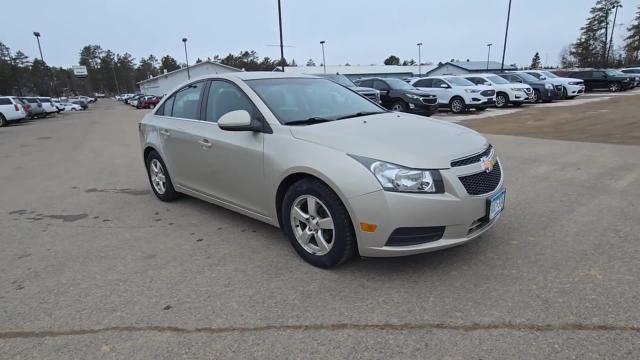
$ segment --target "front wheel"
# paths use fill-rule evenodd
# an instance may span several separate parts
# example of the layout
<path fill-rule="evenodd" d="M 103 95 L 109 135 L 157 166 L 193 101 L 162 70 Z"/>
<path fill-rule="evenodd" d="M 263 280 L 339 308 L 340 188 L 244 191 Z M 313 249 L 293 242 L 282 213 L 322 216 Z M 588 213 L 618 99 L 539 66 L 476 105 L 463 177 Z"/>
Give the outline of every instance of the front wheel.
<path fill-rule="evenodd" d="M 621 87 L 620 83 L 616 82 L 614 82 L 609 85 L 609 91 L 612 92 L 617 92 L 621 91 Z"/>
<path fill-rule="evenodd" d="M 0 127 L 4 127 L 7 126 L 8 123 L 5 117 L 3 116 L 5 115 L 0 114 Z"/>
<path fill-rule="evenodd" d="M 312 265 L 323 268 L 331 268 L 351 258 L 355 252 L 356 239 L 349 215 L 345 207 L 334 191 L 321 181 L 316 179 L 303 179 L 294 184 L 289 188 L 284 197 L 281 209 L 283 230 L 288 237 L 295 251 L 306 261 Z"/>
<path fill-rule="evenodd" d="M 403 101 L 397 101 L 392 104 L 391 109 L 393 111 L 402 112 L 406 112 L 408 108 L 407 104 Z"/>
<path fill-rule="evenodd" d="M 147 157 L 146 162 L 147 172 L 151 187 L 156 196 L 162 201 L 168 202 L 176 199 L 179 197 L 179 193 L 174 188 L 169 174 L 165 164 L 159 154 L 155 151 L 151 151 Z"/>
<path fill-rule="evenodd" d="M 497 108 L 503 108 L 507 107 L 509 103 L 509 99 L 508 95 L 503 93 L 498 93 L 500 94 L 497 94 L 495 103 Z"/>
<path fill-rule="evenodd" d="M 533 92 L 533 103 L 537 103 L 541 101 L 542 96 L 540 91 L 536 89 L 534 89 Z"/>
<path fill-rule="evenodd" d="M 463 99 L 458 97 L 454 97 L 450 102 L 450 107 L 453 113 L 457 114 L 464 113 L 466 110 L 466 105 Z"/>

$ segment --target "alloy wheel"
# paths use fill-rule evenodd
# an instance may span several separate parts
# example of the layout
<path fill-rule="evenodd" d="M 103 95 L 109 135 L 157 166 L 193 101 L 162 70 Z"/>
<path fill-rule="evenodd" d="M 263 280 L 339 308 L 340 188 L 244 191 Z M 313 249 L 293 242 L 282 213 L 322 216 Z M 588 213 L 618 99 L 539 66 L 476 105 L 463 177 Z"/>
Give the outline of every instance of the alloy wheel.
<path fill-rule="evenodd" d="M 398 104 L 395 104 L 393 105 L 391 110 L 393 111 L 397 111 L 398 112 L 403 110 L 402 105 Z"/>
<path fill-rule="evenodd" d="M 610 83 L 609 90 L 612 92 L 618 92 L 619 90 L 619 85 L 616 83 L 612 83 L 611 85 Z"/>
<path fill-rule="evenodd" d="M 503 95 L 498 95 L 496 98 L 496 105 L 497 107 L 501 107 L 505 106 L 506 102 L 505 96 Z"/>
<path fill-rule="evenodd" d="M 293 233 L 297 241 L 304 250 L 311 254 L 321 256 L 326 254 L 330 251 L 334 244 L 335 234 L 334 222 L 326 206 L 316 197 L 309 195 L 300 195 L 293 203 L 290 212 L 290 220 L 292 227 Z"/>
<path fill-rule="evenodd" d="M 157 193 L 161 195 L 165 193 L 166 189 L 166 178 L 163 166 L 157 159 L 153 159 L 150 163 L 149 168 L 149 172 L 152 183 Z"/>
<path fill-rule="evenodd" d="M 452 101 L 451 108 L 454 113 L 459 113 L 463 111 L 464 107 L 463 103 L 460 99 L 456 99 Z"/>

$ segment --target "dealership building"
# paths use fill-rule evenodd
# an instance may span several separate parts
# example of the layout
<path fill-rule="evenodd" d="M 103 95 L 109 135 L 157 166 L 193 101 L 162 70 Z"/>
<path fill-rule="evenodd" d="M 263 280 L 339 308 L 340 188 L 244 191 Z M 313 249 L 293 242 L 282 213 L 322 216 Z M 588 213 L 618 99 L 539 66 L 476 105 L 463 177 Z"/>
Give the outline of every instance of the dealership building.
<path fill-rule="evenodd" d="M 191 66 L 190 65 L 188 73 L 186 67 L 154 77 L 144 80 L 138 83 L 141 93 L 151 95 L 161 96 L 169 93 L 182 84 L 188 81 L 188 74 L 192 78 L 208 75 L 221 73 L 238 72 L 243 70 L 215 62 L 209 61 L 205 61 Z"/>
<path fill-rule="evenodd" d="M 326 65 L 326 72 L 328 74 L 341 74 L 352 80 L 367 77 L 376 77 L 397 78 L 402 79 L 421 75 L 426 76 L 427 72 L 435 68 L 433 65 L 424 65 L 420 66 L 416 65 L 407 66 L 393 65 L 343 65 L 339 66 L 333 65 Z M 287 66 L 284 73 L 297 74 L 317 75 L 325 73 L 325 68 L 322 66 Z"/>

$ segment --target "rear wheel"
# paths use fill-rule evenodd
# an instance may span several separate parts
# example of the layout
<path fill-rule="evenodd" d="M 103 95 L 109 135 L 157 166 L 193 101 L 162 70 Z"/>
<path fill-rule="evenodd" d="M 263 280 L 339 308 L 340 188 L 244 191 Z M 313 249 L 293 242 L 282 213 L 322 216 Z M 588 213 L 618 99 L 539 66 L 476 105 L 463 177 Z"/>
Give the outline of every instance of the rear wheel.
<path fill-rule="evenodd" d="M 296 252 L 307 262 L 317 267 L 328 268 L 335 266 L 351 258 L 355 252 L 356 242 L 355 235 L 348 212 L 334 191 L 320 180 L 314 179 L 303 179 L 294 184 L 289 188 L 284 197 L 281 211 L 283 228 Z"/>
<path fill-rule="evenodd" d="M 153 191 L 160 200 L 167 202 L 175 200 L 179 197 L 179 193 L 174 188 L 168 171 L 164 162 L 160 156 L 156 151 L 151 151 L 147 157 L 146 161 L 148 177 Z"/>
<path fill-rule="evenodd" d="M 563 87 L 562 93 L 562 97 L 560 97 L 564 100 L 568 99 L 569 98 L 568 93 L 568 91 L 566 87 Z"/>
<path fill-rule="evenodd" d="M 612 92 L 617 92 L 621 91 L 621 84 L 617 82 L 612 82 L 614 83 L 609 84 L 609 91 Z"/>
<path fill-rule="evenodd" d="M 536 103 L 540 102 L 542 97 L 540 91 L 536 89 L 534 89 L 533 92 L 533 102 Z"/>
<path fill-rule="evenodd" d="M 401 112 L 405 112 L 409 109 L 408 108 L 407 104 L 403 101 L 399 100 L 400 101 L 396 101 L 392 104 L 391 109 L 393 111 Z"/>
<path fill-rule="evenodd" d="M 8 123 L 5 117 L 3 116 L 5 115 L 0 114 L 0 127 L 8 126 L 7 125 Z"/>
<path fill-rule="evenodd" d="M 455 97 L 451 99 L 450 104 L 449 103 L 452 112 L 456 114 L 458 114 L 466 112 L 466 105 L 463 99 L 459 97 Z"/>
<path fill-rule="evenodd" d="M 507 94 L 503 93 L 499 93 L 496 95 L 496 99 L 495 103 L 497 108 L 503 108 L 508 106 L 509 104 L 509 98 Z"/>

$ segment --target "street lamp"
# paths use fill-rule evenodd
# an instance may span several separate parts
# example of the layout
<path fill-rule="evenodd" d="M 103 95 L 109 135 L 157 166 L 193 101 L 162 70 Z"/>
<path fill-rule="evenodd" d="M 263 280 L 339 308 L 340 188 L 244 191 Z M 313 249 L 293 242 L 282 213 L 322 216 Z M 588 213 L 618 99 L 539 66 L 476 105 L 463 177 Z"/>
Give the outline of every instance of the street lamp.
<path fill-rule="evenodd" d="M 36 37 L 39 50 L 39 51 L 41 58 L 41 60 L 44 64 L 44 59 L 43 59 L 41 47 L 39 39 L 39 37 L 42 35 L 38 32 L 33 32 L 33 35 Z"/>
<path fill-rule="evenodd" d="M 504 63 L 506 51 L 507 42 L 509 25 L 510 19 L 511 6 L 512 2 L 513 1 L 509 0 L 508 9 L 508 13 L 506 26 L 504 42 L 501 66 L 501 72 L 505 71 L 504 70 Z"/>
<path fill-rule="evenodd" d="M 421 77 L 421 47 L 423 44 L 424 43 L 420 42 L 416 44 L 418 47 L 419 57 L 418 55 L 419 62 L 418 60 L 419 70 L 419 77 Z"/>
<path fill-rule="evenodd" d="M 490 58 L 491 46 L 493 45 L 492 43 L 488 43 L 486 46 L 488 47 L 488 52 L 486 66 L 486 70 L 489 70 L 489 64 Z"/>
<path fill-rule="evenodd" d="M 320 41 L 320 43 L 322 48 L 323 62 L 324 72 L 326 75 L 326 64 L 325 55 L 325 51 L 324 47 L 325 41 L 323 40 L 324 41 Z"/>
<path fill-rule="evenodd" d="M 43 58 L 41 47 L 40 43 L 39 38 L 41 35 L 39 32 L 35 31 L 34 30 L 33 34 L 36 38 L 42 63 L 45 65 L 45 62 Z M 58 93 L 57 88 L 55 85 L 55 80 L 52 69 L 50 69 L 50 84 L 51 90 L 53 90 L 56 94 L 57 95 Z"/>
<path fill-rule="evenodd" d="M 609 60 L 609 54 L 611 53 L 613 44 L 613 39 L 615 27 L 616 22 L 617 18 L 618 9 L 624 7 L 620 4 L 615 7 L 615 11 L 612 28 L 611 29 L 611 33 L 610 38 L 609 45 L 607 48 L 605 65 Z"/>
<path fill-rule="evenodd" d="M 186 62 L 187 68 L 188 80 L 190 80 L 190 75 L 188 59 L 187 50 L 187 40 L 189 40 L 185 37 L 186 38 L 182 38 L 182 42 L 184 43 L 185 55 Z"/>
<path fill-rule="evenodd" d="M 281 2 L 282 1 L 278 0 L 278 7 L 279 27 L 280 47 L 281 59 L 280 57 L 281 69 L 283 73 L 285 70 L 284 50 L 283 39 L 282 23 L 281 8 Z"/>

